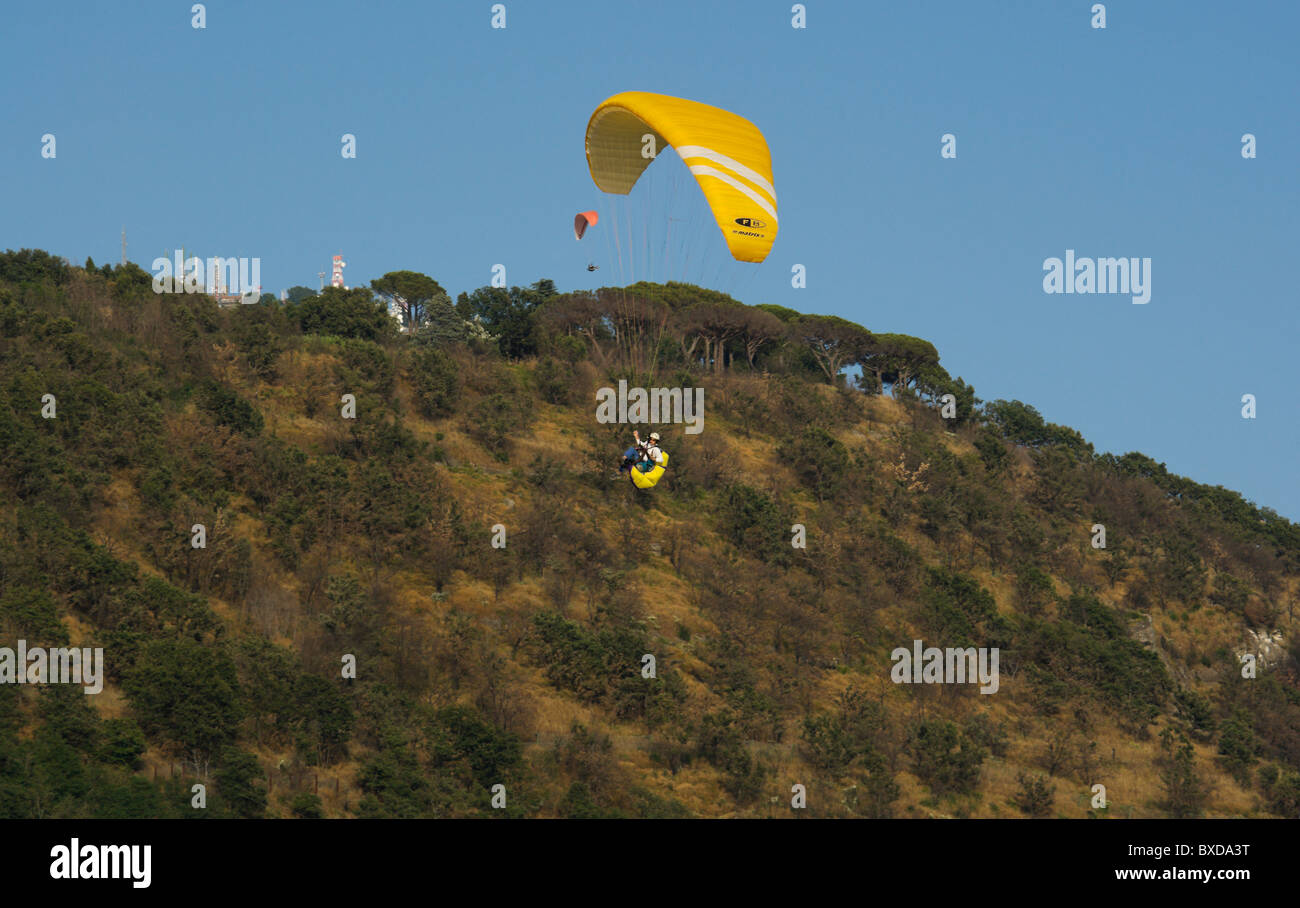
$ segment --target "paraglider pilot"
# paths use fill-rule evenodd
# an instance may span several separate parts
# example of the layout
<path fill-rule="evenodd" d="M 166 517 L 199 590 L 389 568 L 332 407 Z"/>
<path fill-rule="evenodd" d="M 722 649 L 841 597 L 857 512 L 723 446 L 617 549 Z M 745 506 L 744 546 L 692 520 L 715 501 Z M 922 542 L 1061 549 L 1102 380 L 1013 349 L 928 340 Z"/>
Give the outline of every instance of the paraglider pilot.
<path fill-rule="evenodd" d="M 634 430 L 635 445 L 625 451 L 623 463 L 620 467 L 620 472 L 628 472 L 635 467 L 643 472 L 648 472 L 654 465 L 664 465 L 665 459 L 660 444 L 660 435 L 656 432 L 651 433 L 648 440 L 643 442 L 639 436 L 639 432 Z"/>

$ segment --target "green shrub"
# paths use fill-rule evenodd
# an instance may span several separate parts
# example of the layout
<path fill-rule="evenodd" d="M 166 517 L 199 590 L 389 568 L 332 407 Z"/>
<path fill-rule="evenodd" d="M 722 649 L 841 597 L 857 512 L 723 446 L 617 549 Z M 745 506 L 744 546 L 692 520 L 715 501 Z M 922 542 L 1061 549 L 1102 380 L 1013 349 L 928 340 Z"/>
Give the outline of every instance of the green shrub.
<path fill-rule="evenodd" d="M 1012 803 L 1030 817 L 1041 819 L 1051 816 L 1054 804 L 1055 786 L 1049 784 L 1047 777 L 1039 775 L 1029 776 L 1022 772 L 1017 774 L 1017 780 L 1020 786 L 1019 791 L 1012 797 Z"/>
<path fill-rule="evenodd" d="M 779 564 L 789 563 L 791 556 L 789 529 L 791 522 L 774 501 L 762 492 L 745 484 L 737 483 L 728 487 L 723 494 L 718 513 L 723 533 L 732 544 L 763 560 Z"/>
<path fill-rule="evenodd" d="M 420 412 L 428 418 L 444 418 L 455 413 L 459 405 L 461 394 L 460 370 L 456 363 L 448 354 L 434 347 L 426 347 L 416 351 L 412 359 L 412 365 L 409 375 Z"/>
<path fill-rule="evenodd" d="M 913 759 L 913 772 L 938 796 L 950 794 L 968 794 L 974 791 L 979 781 L 980 770 L 987 753 L 959 730 L 954 723 L 943 720 L 929 720 L 921 723 L 914 729 L 907 744 Z"/>
<path fill-rule="evenodd" d="M 784 441 L 779 445 L 777 454 L 795 473 L 803 485 L 811 490 L 819 501 L 832 497 L 844 486 L 850 467 L 850 459 L 847 449 L 826 430 L 817 426 L 808 426 L 799 435 Z"/>
<path fill-rule="evenodd" d="M 216 382 L 208 381 L 200 386 L 197 401 L 200 410 L 208 414 L 217 424 L 226 426 L 236 432 L 250 436 L 257 436 L 263 428 L 263 418 L 257 410 L 234 391 Z"/>
<path fill-rule="evenodd" d="M 310 792 L 296 792 L 290 800 L 289 807 L 294 817 L 302 819 L 320 819 L 324 817 L 323 805 L 319 796 Z"/>

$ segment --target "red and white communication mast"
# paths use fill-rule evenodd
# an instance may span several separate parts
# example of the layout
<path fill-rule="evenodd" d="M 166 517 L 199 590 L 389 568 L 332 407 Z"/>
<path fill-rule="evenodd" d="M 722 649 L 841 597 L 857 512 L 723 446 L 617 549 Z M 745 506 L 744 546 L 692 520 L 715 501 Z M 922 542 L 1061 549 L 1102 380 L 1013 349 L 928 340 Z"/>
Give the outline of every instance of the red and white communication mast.
<path fill-rule="evenodd" d="M 346 267 L 346 262 L 344 262 L 341 255 L 334 255 L 333 260 L 331 286 L 340 288 L 344 287 L 343 274 L 343 268 Z"/>

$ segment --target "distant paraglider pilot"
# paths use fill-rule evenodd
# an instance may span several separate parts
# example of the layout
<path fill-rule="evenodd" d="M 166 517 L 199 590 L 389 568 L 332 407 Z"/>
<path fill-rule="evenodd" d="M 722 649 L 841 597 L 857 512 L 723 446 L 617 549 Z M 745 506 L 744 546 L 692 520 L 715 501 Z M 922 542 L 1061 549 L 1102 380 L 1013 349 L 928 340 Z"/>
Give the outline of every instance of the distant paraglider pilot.
<path fill-rule="evenodd" d="M 593 272 L 598 270 L 598 266 L 590 263 L 587 267 L 587 272 Z"/>

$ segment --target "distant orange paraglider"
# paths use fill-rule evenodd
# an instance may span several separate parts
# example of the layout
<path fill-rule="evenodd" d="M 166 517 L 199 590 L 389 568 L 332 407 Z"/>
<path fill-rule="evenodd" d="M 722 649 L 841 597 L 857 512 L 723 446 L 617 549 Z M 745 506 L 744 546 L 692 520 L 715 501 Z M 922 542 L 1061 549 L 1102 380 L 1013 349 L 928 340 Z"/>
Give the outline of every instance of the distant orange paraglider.
<path fill-rule="evenodd" d="M 581 240 L 589 226 L 595 226 L 598 222 L 598 215 L 596 211 L 587 211 L 576 214 L 574 220 L 574 228 L 575 240 Z"/>

